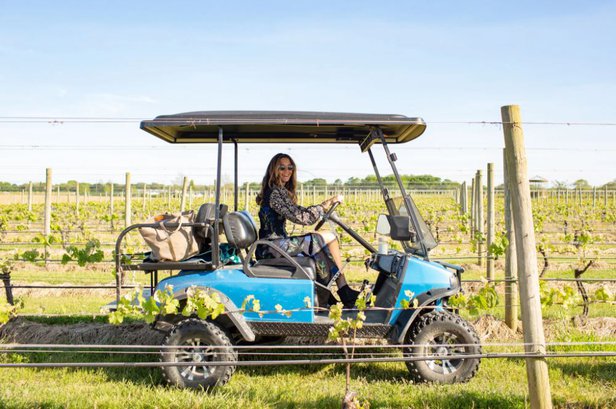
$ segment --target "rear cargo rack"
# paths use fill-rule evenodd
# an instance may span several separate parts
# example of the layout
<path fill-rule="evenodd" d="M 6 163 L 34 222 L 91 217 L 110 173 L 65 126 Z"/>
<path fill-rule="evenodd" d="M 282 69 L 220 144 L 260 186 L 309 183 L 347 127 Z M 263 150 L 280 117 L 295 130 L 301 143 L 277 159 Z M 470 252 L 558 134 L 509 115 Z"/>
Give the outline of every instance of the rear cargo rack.
<path fill-rule="evenodd" d="M 126 228 L 119 234 L 115 247 L 116 294 L 116 302 L 120 303 L 121 291 L 124 281 L 123 271 L 143 271 L 147 274 L 150 274 L 150 289 L 152 293 L 158 282 L 158 271 L 164 270 L 169 271 L 181 270 L 182 271 L 213 271 L 216 267 L 213 262 L 202 258 L 211 252 L 202 253 L 183 261 L 149 261 L 145 260 L 134 264 L 126 261 L 126 255 L 121 252 L 122 242 L 128 233 L 138 228 L 149 227 L 155 228 L 159 227 L 159 223 L 142 223 L 132 225 Z M 172 228 L 183 226 L 184 227 L 202 227 L 212 231 L 211 223 L 165 223 L 165 226 Z"/>

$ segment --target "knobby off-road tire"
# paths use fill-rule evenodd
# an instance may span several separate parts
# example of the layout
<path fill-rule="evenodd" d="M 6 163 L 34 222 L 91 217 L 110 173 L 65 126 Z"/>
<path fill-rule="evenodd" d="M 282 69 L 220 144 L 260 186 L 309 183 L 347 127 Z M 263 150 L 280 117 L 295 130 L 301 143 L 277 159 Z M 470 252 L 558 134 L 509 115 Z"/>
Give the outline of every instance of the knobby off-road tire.
<path fill-rule="evenodd" d="M 419 356 L 438 356 L 439 359 L 424 361 L 406 361 L 406 365 L 414 382 L 430 382 L 448 384 L 468 381 L 475 375 L 479 367 L 480 359 L 476 358 L 467 359 L 453 358 L 447 356 L 467 354 L 480 354 L 481 350 L 479 337 L 470 324 L 458 316 L 450 313 L 440 312 L 435 311 L 419 317 L 407 334 L 405 344 L 419 346 L 403 348 L 404 357 Z M 464 346 L 455 346 L 455 344 L 471 344 Z"/>
<path fill-rule="evenodd" d="M 198 362 L 204 364 L 184 366 L 168 366 L 162 367 L 164 376 L 170 384 L 183 388 L 202 388 L 206 390 L 227 383 L 235 370 L 235 364 L 237 360 L 237 353 L 233 348 L 230 338 L 224 330 L 214 323 L 193 318 L 182 321 L 173 328 L 163 342 L 163 346 L 183 346 L 189 348 L 171 348 L 161 349 L 161 362 Z M 228 366 L 217 366 L 207 365 L 208 362 L 229 362 Z"/>

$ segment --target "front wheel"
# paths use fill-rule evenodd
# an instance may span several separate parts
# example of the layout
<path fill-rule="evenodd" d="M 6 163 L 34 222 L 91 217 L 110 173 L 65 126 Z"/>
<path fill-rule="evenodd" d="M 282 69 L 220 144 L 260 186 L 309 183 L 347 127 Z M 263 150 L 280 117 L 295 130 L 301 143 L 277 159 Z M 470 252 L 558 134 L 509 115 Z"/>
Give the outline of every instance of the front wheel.
<path fill-rule="evenodd" d="M 403 357 L 434 357 L 436 359 L 405 361 L 412 378 L 416 382 L 431 382 L 445 384 L 469 381 L 478 370 L 480 358 L 459 358 L 460 355 L 481 354 L 480 339 L 470 324 L 458 316 L 453 314 L 435 311 L 419 317 L 405 337 L 405 344 L 410 346 L 403 349 Z"/>
<path fill-rule="evenodd" d="M 224 330 L 214 323 L 197 319 L 186 319 L 174 327 L 163 342 L 163 346 L 173 347 L 161 349 L 161 362 L 179 363 L 184 365 L 162 367 L 164 376 L 170 384 L 184 388 L 200 388 L 207 389 L 227 383 L 234 371 L 237 360 L 237 355 L 228 336 Z M 214 363 L 226 362 L 230 365 L 207 365 Z"/>

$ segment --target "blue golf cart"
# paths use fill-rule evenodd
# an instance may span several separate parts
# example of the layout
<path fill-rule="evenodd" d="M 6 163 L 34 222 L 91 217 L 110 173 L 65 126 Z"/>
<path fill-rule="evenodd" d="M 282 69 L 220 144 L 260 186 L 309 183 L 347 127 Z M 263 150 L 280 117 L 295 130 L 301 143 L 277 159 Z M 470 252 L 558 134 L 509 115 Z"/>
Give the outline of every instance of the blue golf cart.
<path fill-rule="evenodd" d="M 453 383 L 468 381 L 479 368 L 479 359 L 459 357 L 481 353 L 479 338 L 474 329 L 447 304 L 448 299 L 461 291 L 462 267 L 430 259 L 429 252 L 437 243 L 405 188 L 396 167 L 397 155 L 389 150 L 389 145 L 409 142 L 420 136 L 427 127 L 422 119 L 395 115 L 312 112 L 206 111 L 161 116 L 140 122 L 142 129 L 170 143 L 214 143 L 218 153 L 215 202 L 202 205 L 192 226 L 203 256 L 181 261 L 155 261 L 148 259 L 130 264 L 122 253 L 122 241 L 130 231 L 151 224 L 137 224 L 124 229 L 116 242 L 117 303 L 122 295 L 124 272 L 141 270 L 150 275 L 150 295 L 171 285 L 177 300 L 186 303 L 188 289 L 195 288 L 218 294 L 227 312 L 214 319 L 203 320 L 178 314 L 158 316 L 153 327 L 167 333 L 160 361 L 182 365 L 163 367 L 164 375 L 170 383 L 181 387 L 208 388 L 226 383 L 234 372 L 237 356 L 234 345 L 263 343 L 290 336 L 324 338 L 333 324 L 328 317 L 330 289 L 315 281 L 315 261 L 309 257 L 292 257 L 283 252 L 283 257 L 257 260 L 254 255 L 257 245 L 276 246 L 270 242 L 258 239 L 256 223 L 248 212 L 238 210 L 238 144 L 353 144 L 369 156 L 388 212 L 378 218 L 377 232 L 399 242 L 401 250 L 378 251 L 373 245 L 344 223 L 335 211 L 339 203 L 333 205 L 316 226 L 316 231 L 329 219 L 371 254 L 365 265 L 379 273 L 376 280 L 365 285 L 367 292 L 377 297 L 374 305 L 365 310 L 366 320 L 356 336 L 362 338 L 380 338 L 401 346 L 403 356 L 426 356 L 430 359 L 406 361 L 411 379 L 417 382 Z M 233 209 L 221 204 L 221 177 L 222 149 L 225 142 L 235 146 L 235 197 Z M 380 144 L 396 180 L 401 197 L 393 198 L 382 179 L 372 150 Z M 249 295 L 261 301 L 261 310 L 275 311 L 277 304 L 295 312 L 291 314 L 263 314 L 239 311 L 242 303 Z M 159 281 L 158 274 L 160 270 L 177 272 Z M 354 316 L 358 311 L 344 310 L 344 316 Z M 405 299 L 411 302 L 411 308 L 401 308 Z M 238 257 L 225 257 L 231 248 Z"/>

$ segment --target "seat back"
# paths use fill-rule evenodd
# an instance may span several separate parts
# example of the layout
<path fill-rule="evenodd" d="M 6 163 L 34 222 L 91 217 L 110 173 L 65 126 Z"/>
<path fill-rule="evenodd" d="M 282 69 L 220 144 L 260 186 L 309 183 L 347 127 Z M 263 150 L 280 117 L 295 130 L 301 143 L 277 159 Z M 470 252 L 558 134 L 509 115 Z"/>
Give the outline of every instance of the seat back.
<path fill-rule="evenodd" d="M 211 242 L 211 238 L 213 231 L 215 216 L 215 211 L 216 205 L 213 203 L 206 203 L 201 205 L 195 219 L 195 223 L 208 223 L 207 227 L 195 226 L 193 228 L 193 233 L 199 245 L 200 252 L 202 253 L 210 250 Z M 224 204 L 220 204 L 219 207 L 220 208 L 219 215 L 222 220 L 227 211 L 228 206 Z M 221 222 L 221 227 L 219 231 L 223 231 Z"/>
<path fill-rule="evenodd" d="M 223 219 L 224 230 L 228 243 L 238 250 L 238 255 L 242 258 L 242 262 L 244 273 L 249 277 L 272 278 L 301 279 L 308 279 L 314 281 L 315 277 L 316 268 L 314 260 L 309 257 L 298 257 L 294 258 L 290 256 L 281 248 L 272 242 L 267 240 L 261 240 L 257 241 L 258 237 L 257 227 L 251 215 L 246 211 L 237 211 L 235 212 L 227 213 Z M 280 258 L 258 260 L 253 264 L 252 259 L 257 244 L 271 246 L 274 250 L 280 254 Z M 240 254 L 243 249 L 247 253 L 245 257 Z"/>
<path fill-rule="evenodd" d="M 246 211 L 237 211 L 235 212 L 227 213 L 223 219 L 224 231 L 229 244 L 240 250 L 246 250 L 257 240 L 258 236 L 256 225 L 251 215 Z"/>

